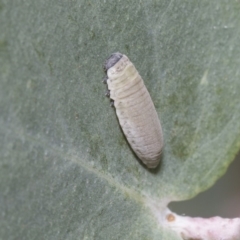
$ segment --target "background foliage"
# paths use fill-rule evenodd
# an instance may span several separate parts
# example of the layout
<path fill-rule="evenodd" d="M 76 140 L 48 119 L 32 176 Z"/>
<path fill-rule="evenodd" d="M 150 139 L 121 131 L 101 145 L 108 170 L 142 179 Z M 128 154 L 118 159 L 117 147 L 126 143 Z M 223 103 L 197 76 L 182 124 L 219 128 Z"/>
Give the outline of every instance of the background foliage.
<path fill-rule="evenodd" d="M 163 204 L 173 200 L 182 200 L 193 196 L 211 186 L 224 172 L 240 146 L 240 80 L 240 47 L 240 6 L 238 1 L 155 1 L 102 1 L 98 2 L 78 0 L 59 1 L 55 0 L 18 0 L 14 1 L 0 0 L 0 79 L 1 83 L 0 94 L 0 149 L 1 153 L 0 182 L 0 217 L 1 239 L 177 239 L 172 234 L 159 226 L 149 210 L 142 203 L 142 196 L 146 195 L 151 199 Z M 122 134 L 113 109 L 109 107 L 109 101 L 104 96 L 105 86 L 100 83 L 104 75 L 102 65 L 107 56 L 116 50 L 128 55 L 142 76 L 151 95 L 162 123 L 164 133 L 165 145 L 161 166 L 156 171 L 149 171 L 137 161 Z"/>

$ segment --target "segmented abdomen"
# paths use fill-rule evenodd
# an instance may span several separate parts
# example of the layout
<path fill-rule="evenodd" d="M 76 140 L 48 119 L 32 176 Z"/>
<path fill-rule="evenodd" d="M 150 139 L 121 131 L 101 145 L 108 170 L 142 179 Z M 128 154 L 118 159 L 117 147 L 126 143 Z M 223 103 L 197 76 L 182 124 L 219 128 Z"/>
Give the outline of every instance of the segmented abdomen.
<path fill-rule="evenodd" d="M 114 100 L 114 104 L 119 121 L 125 135 L 129 143 L 136 154 L 149 168 L 154 168 L 159 164 L 161 152 L 163 145 L 163 140 L 162 131 L 159 119 L 153 103 L 141 77 L 138 73 L 134 66 L 124 54 L 119 61 L 107 70 L 108 78 L 107 82 L 110 93 L 110 98 Z"/>

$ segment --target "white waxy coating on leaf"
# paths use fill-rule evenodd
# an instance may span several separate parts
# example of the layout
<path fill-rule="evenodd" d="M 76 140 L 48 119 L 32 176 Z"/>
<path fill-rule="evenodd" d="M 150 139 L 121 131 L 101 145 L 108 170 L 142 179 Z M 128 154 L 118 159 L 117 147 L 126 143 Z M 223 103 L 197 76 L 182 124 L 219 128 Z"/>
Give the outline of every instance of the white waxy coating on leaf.
<path fill-rule="evenodd" d="M 162 131 L 159 119 L 153 103 L 148 91 L 147 90 L 141 77 L 134 66 L 130 61 L 127 56 L 124 55 L 111 67 L 107 71 L 108 78 L 107 82 L 110 93 L 110 98 L 114 100 L 114 104 L 119 121 L 125 135 L 129 143 L 136 154 L 148 168 L 154 168 L 159 164 L 161 152 L 163 147 L 163 138 Z"/>

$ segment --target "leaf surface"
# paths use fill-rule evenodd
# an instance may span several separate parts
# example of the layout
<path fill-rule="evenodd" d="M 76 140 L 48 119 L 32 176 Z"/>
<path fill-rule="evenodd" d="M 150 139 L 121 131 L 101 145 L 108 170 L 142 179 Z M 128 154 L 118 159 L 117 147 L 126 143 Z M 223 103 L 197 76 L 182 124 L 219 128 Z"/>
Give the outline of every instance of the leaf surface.
<path fill-rule="evenodd" d="M 170 201 L 187 199 L 208 188 L 224 173 L 240 146 L 240 45 L 240 27 L 239 2 L 207 1 L 116 1 L 103 1 L 97 2 L 80 0 L 62 1 L 35 0 L 29 1 L 18 0 L 14 2 L 4 0 L 0 2 L 0 111 L 0 149 L 1 153 L 0 184 L 1 238 L 8 239 L 178 239 L 173 233 L 159 226 L 150 209 L 145 206 L 145 197 L 163 205 Z M 143 78 L 155 104 L 163 128 L 165 145 L 161 165 L 156 171 L 150 171 L 140 164 L 126 142 L 117 120 L 114 109 L 109 107 L 109 101 L 104 96 L 105 87 L 101 82 L 104 75 L 102 67 L 105 60 L 111 53 L 117 51 L 126 54 L 134 64 Z"/>

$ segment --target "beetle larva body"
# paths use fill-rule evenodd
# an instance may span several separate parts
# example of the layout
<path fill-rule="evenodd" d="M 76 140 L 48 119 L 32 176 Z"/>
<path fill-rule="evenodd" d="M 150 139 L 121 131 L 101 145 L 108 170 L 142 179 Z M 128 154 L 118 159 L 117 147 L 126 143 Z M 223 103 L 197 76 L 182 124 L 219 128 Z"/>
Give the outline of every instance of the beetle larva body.
<path fill-rule="evenodd" d="M 125 135 L 129 143 L 136 154 L 148 168 L 155 168 L 158 164 L 160 160 L 160 157 L 163 146 L 163 137 L 162 130 L 158 116 L 153 103 L 141 77 L 134 66 L 130 61 L 127 56 L 123 55 L 120 53 L 113 53 L 107 60 L 105 64 L 108 79 L 106 80 L 110 94 L 110 98 L 114 100 L 114 104 L 119 121 Z"/>

